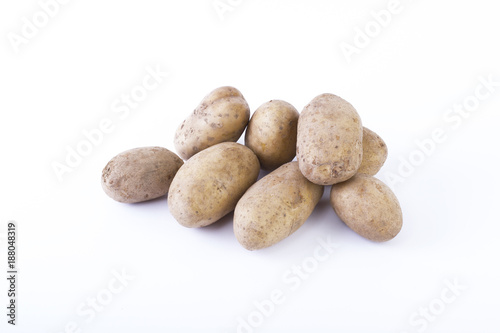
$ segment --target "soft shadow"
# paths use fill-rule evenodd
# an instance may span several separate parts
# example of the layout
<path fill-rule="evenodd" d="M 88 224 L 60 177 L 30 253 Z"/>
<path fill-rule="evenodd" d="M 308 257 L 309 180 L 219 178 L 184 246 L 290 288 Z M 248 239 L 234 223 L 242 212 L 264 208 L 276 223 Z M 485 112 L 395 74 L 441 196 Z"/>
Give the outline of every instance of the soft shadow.
<path fill-rule="evenodd" d="M 332 212 L 336 215 L 330 203 L 329 199 L 323 198 L 318 202 L 313 212 L 314 215 L 318 214 L 323 215 L 323 214 L 327 215 L 331 215 L 330 212 Z"/>
<path fill-rule="evenodd" d="M 229 225 L 233 223 L 234 211 L 232 211 L 220 219 L 210 225 L 201 228 L 197 228 L 197 230 L 209 232 L 216 232 L 227 227 Z"/>
<path fill-rule="evenodd" d="M 330 196 L 331 186 L 325 186 L 323 195 L 313 211 L 311 215 L 306 223 L 311 223 L 317 226 L 324 226 L 328 231 L 335 235 L 344 233 L 348 228 L 342 220 L 338 216 L 331 205 L 330 200 Z"/>
<path fill-rule="evenodd" d="M 325 186 L 324 189 L 323 195 L 311 214 L 310 218 L 315 219 L 320 219 L 328 218 L 334 215 L 336 216 L 336 215 L 330 203 L 330 196 L 331 186 Z"/>
<path fill-rule="evenodd" d="M 158 202 L 161 201 L 167 202 L 167 195 L 163 195 L 163 196 L 153 199 L 141 202 L 136 203 L 132 203 L 126 204 L 129 206 L 133 206 L 138 207 L 150 205 Z"/>
<path fill-rule="evenodd" d="M 257 181 L 268 175 L 268 174 L 272 172 L 273 171 L 261 169 L 260 170 L 259 174 L 258 179 Z"/>

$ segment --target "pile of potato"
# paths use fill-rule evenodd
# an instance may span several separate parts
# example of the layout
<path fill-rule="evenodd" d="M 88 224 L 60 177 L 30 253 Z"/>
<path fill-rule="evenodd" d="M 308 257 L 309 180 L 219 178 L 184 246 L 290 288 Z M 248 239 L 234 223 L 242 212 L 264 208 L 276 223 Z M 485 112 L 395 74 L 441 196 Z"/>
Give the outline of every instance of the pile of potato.
<path fill-rule="evenodd" d="M 176 220 L 185 227 L 204 227 L 216 222 L 234 209 L 234 233 L 241 245 L 249 250 L 266 248 L 286 238 L 302 226 L 322 197 L 325 185 L 331 185 L 330 200 L 332 207 L 342 221 L 358 234 L 370 240 L 380 242 L 395 238 L 402 226 L 402 213 L 398 200 L 387 185 L 373 177 L 381 168 L 387 157 L 387 146 L 377 134 L 363 126 L 358 113 L 350 103 L 333 94 L 322 94 L 313 99 L 300 113 L 289 103 L 274 99 L 260 106 L 250 119 L 250 109 L 242 94 L 234 87 L 221 87 L 208 94 L 193 112 L 176 130 L 174 142 L 179 156 L 163 147 L 144 147 L 126 151 L 112 158 L 103 170 L 101 182 L 105 193 L 118 202 L 133 203 L 154 199 L 168 194 L 169 210 Z M 257 182 L 260 168 L 272 171 Z M 245 145 L 236 143 L 246 128 Z"/>

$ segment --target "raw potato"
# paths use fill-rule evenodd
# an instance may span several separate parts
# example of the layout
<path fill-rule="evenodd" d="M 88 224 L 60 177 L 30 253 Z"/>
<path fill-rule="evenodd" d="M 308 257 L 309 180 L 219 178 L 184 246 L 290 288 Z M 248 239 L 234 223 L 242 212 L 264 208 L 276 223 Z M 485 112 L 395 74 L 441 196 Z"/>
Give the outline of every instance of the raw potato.
<path fill-rule="evenodd" d="M 365 127 L 363 127 L 363 156 L 361 165 L 357 172 L 373 176 L 381 169 L 386 160 L 388 155 L 388 151 L 387 146 L 380 136 L 379 137 L 376 133 Z"/>
<path fill-rule="evenodd" d="M 245 145 L 252 149 L 259 159 L 262 168 L 268 170 L 272 170 L 288 162 L 292 161 L 296 154 L 297 126 L 299 115 L 298 111 L 290 104 L 284 101 L 278 100 L 271 100 L 258 108 L 253 114 L 248 126 L 245 137 Z"/>
<path fill-rule="evenodd" d="M 237 204 L 234 215 L 234 232 L 241 245 L 249 250 L 261 249 L 273 245 L 287 237 L 297 230 L 306 220 L 310 215 L 323 194 L 323 186 L 310 183 L 301 173 L 296 162 L 290 162 L 280 167 L 269 174 L 250 187 Z"/>
<path fill-rule="evenodd" d="M 184 120 L 175 133 L 174 144 L 177 151 L 182 158 L 186 160 L 195 154 L 209 147 L 222 142 L 236 142 L 243 132 L 249 121 L 250 114 L 250 110 L 248 105 L 241 93 L 236 88 L 230 87 L 221 87 L 216 89 L 206 96 L 188 118 Z"/>
<path fill-rule="evenodd" d="M 361 163 L 363 151 L 362 146 L 363 130 L 360 117 L 352 105 L 338 96 L 331 94 L 322 94 L 313 99 L 304 109 L 300 115 L 298 123 L 297 152 L 297 158 L 300 169 L 304 176 L 314 183 L 322 185 L 332 185 L 347 180 L 356 173 Z"/>
<path fill-rule="evenodd" d="M 149 200 L 160 197 L 166 194 L 177 171 L 183 165 L 183 161 L 176 154 L 165 148 L 159 147 L 142 147 L 124 151 L 111 159 L 102 171 L 101 184 L 106 194 L 114 200 L 125 203 L 134 203 Z"/>
<path fill-rule="evenodd" d="M 331 190 L 330 199 L 332 206 L 339 217 L 343 222 L 358 234 L 370 240 L 380 242 L 387 241 L 393 238 L 398 234 L 402 227 L 402 210 L 396 197 L 389 187 L 379 180 L 371 176 L 363 174 L 358 174 L 347 181 L 339 184 L 333 185 Z"/>
<path fill-rule="evenodd" d="M 257 179 L 260 169 L 259 161 L 254 153 L 247 147 L 237 143 L 225 142 L 205 149 L 188 160 L 178 172 L 172 182 L 168 197 L 168 205 L 171 213 L 180 224 L 186 227 L 202 227 L 212 224 L 230 212 L 233 211 L 238 201 L 245 192 Z"/>

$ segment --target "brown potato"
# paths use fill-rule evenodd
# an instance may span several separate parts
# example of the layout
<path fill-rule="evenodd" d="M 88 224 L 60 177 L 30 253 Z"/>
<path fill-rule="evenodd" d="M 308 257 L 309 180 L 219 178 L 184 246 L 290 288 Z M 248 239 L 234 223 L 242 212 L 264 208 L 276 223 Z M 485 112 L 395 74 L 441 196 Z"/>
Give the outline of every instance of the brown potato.
<path fill-rule="evenodd" d="M 322 94 L 313 99 L 304 109 L 300 115 L 298 123 L 297 152 L 297 158 L 300 169 L 304 176 L 314 183 L 322 185 L 332 185 L 346 180 L 355 175 L 362 161 L 362 143 L 363 131 L 360 117 L 352 105 L 338 96 L 331 94 Z"/>
<path fill-rule="evenodd" d="M 175 133 L 174 144 L 177 151 L 181 157 L 185 160 L 202 150 L 219 143 L 224 142 L 236 142 L 243 132 L 249 121 L 250 114 L 250 110 L 248 105 L 241 93 L 236 88 L 230 87 L 219 87 L 205 97 L 189 117 L 184 120 Z"/>
<path fill-rule="evenodd" d="M 346 181 L 332 186 L 330 196 L 330 201 L 335 211 L 341 220 L 350 228 L 360 235 L 370 240 L 380 242 L 387 241 L 393 238 L 398 234 L 402 227 L 402 213 L 400 205 L 396 197 L 389 187 L 379 180 L 371 176 L 363 174 L 359 174 Z"/>
<path fill-rule="evenodd" d="M 101 184 L 104 191 L 108 196 L 117 201 L 125 203 L 134 203 L 149 200 L 160 197 L 167 194 L 173 178 L 179 168 L 183 165 L 183 161 L 176 154 L 165 148 L 159 147 L 143 147 L 125 151 L 117 155 L 110 160 L 102 171 Z"/>
<path fill-rule="evenodd" d="M 388 151 L 387 146 L 380 136 L 366 127 L 363 127 L 363 156 L 361 164 L 357 172 L 373 176 L 381 169 L 386 160 L 388 155 Z"/>
<path fill-rule="evenodd" d="M 290 104 L 284 101 L 278 100 L 271 100 L 258 108 L 252 116 L 246 131 L 245 140 L 245 145 L 252 149 L 259 159 L 262 168 L 268 170 L 272 170 L 288 162 L 292 161 L 296 154 L 297 126 L 299 115 L 298 111 Z"/>
<path fill-rule="evenodd" d="M 212 224 L 230 212 L 233 211 L 238 201 L 245 192 L 257 179 L 260 169 L 259 161 L 254 153 L 247 147 L 237 143 L 225 142 L 205 149 L 188 160 L 178 172 L 172 182 L 168 197 L 168 204 L 170 212 L 179 223 L 186 227 L 202 227 Z"/>
<path fill-rule="evenodd" d="M 312 183 L 305 178 L 299 170 L 297 162 L 290 162 L 280 167 L 269 174 L 250 187 L 237 204 L 234 215 L 234 232 L 241 245 L 249 250 L 261 249 L 273 245 L 287 237 L 297 230 L 306 220 L 310 215 L 323 194 L 323 186 Z"/>

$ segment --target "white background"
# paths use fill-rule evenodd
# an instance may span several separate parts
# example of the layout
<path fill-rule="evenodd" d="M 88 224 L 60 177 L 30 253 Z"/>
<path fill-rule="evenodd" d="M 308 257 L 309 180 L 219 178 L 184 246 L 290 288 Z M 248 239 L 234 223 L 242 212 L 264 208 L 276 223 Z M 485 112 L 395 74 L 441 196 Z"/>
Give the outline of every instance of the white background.
<path fill-rule="evenodd" d="M 48 23 L 15 50 L 9 38 L 22 34 L 23 25 L 42 9 L 36 0 L 1 2 L 0 7 L 0 146 L 0 215 L 1 239 L 0 332 L 237 332 L 238 318 L 251 321 L 254 326 L 241 332 L 498 332 L 500 304 L 498 257 L 500 251 L 498 151 L 499 85 L 463 118 L 447 111 L 456 104 L 472 102 L 481 77 L 500 83 L 500 22 L 494 2 L 488 0 L 460 1 L 401 0 L 400 12 L 348 61 L 341 49 L 342 42 L 353 44 L 357 30 L 375 22 L 371 13 L 386 9 L 389 1 L 235 1 L 221 19 L 211 1 L 121 1 L 74 0 L 61 6 Z M 389 158 L 377 177 L 386 182 L 389 174 L 402 177 L 393 187 L 404 212 L 404 227 L 394 240 L 381 244 L 367 241 L 348 229 L 335 215 L 328 202 L 329 189 L 308 221 L 293 236 L 270 248 L 250 253 L 234 239 L 231 216 L 210 227 L 194 230 L 181 227 L 169 214 L 166 198 L 136 205 L 119 204 L 106 196 L 100 186 L 100 172 L 110 158 L 124 150 L 142 146 L 160 145 L 173 150 L 174 130 L 208 92 L 222 85 L 233 85 L 243 93 L 253 111 L 271 98 L 291 102 L 299 111 L 315 96 L 325 92 L 336 93 L 355 105 L 365 125 L 381 135 L 389 146 Z M 16 327 L 6 324 L 6 226 L 9 219 L 18 222 L 18 319 Z M 52 166 L 54 162 L 65 163 L 68 147 L 75 149 L 85 138 L 81 131 L 96 129 L 104 118 L 110 118 L 115 127 L 59 182 Z M 141 83 L 148 67 L 169 71 L 169 76 L 124 118 L 113 112 L 112 103 Z M 102 301 L 114 273 L 123 271 L 134 278 L 93 316 L 77 314 L 77 308 L 91 309 L 86 302 L 99 295 Z M 255 303 L 268 300 L 274 289 L 283 292 L 284 301 L 261 321 Z M 439 127 L 447 138 L 426 155 L 421 154 L 416 141 L 428 140 Z M 337 246 L 327 259 L 315 265 L 314 252 L 321 240 L 329 239 Z M 297 286 L 286 279 L 292 267 L 305 263 L 310 273 Z M 417 313 L 430 306 L 432 319 L 424 320 Z M 452 294 L 445 281 L 467 287 Z M 401 164 L 411 158 L 418 165 L 410 171 Z"/>

